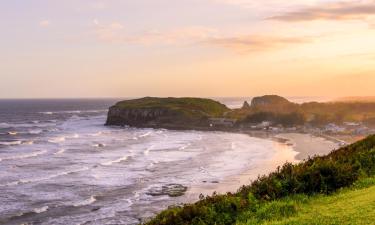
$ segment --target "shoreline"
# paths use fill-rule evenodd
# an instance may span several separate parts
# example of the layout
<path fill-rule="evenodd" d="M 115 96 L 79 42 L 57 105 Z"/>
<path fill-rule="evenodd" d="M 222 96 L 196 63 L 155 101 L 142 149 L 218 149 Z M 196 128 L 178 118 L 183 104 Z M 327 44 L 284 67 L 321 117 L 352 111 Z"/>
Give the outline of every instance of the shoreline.
<path fill-rule="evenodd" d="M 220 182 L 203 185 L 197 185 L 190 187 L 188 191 L 185 194 L 186 203 L 193 203 L 199 200 L 198 197 L 201 193 L 206 196 L 211 195 L 215 192 L 219 194 L 224 194 L 228 192 L 235 192 L 244 185 L 248 185 L 260 176 L 266 175 L 274 171 L 280 166 L 287 162 L 296 163 L 300 162 L 310 156 L 319 155 L 326 155 L 340 146 L 336 143 L 330 140 L 307 133 L 282 133 L 252 132 L 250 134 L 247 132 L 235 132 L 248 135 L 251 137 L 265 139 L 274 142 L 274 146 L 276 150 L 275 155 L 272 157 L 249 167 L 239 174 L 232 176 L 223 178 Z"/>

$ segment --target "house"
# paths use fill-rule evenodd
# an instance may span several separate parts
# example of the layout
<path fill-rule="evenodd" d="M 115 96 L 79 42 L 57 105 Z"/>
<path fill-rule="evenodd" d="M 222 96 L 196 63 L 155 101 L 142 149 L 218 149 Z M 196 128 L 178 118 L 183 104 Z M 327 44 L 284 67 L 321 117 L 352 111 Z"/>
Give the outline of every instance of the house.
<path fill-rule="evenodd" d="M 341 127 L 333 123 L 329 123 L 331 124 L 326 125 L 324 129 L 326 133 L 327 132 L 336 133 L 341 133 L 346 131 L 347 130 L 343 127 Z"/>

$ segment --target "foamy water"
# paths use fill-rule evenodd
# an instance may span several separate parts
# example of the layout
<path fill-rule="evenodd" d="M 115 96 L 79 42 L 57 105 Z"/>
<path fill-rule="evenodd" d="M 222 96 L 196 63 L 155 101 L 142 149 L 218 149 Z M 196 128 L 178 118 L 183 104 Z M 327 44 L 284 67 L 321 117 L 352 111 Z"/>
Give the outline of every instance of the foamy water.
<path fill-rule="evenodd" d="M 218 132 L 175 131 L 152 129 L 141 129 L 103 126 L 106 116 L 104 110 L 69 110 L 59 112 L 50 110 L 43 113 L 36 109 L 37 116 L 30 116 L 30 121 L 22 121 L 17 123 L 1 122 L 0 137 L 0 223 L 11 224 L 33 223 L 38 224 L 137 224 L 140 220 L 151 216 L 170 205 L 197 200 L 201 190 L 211 193 L 217 189 L 212 184 L 227 182 L 232 177 L 245 172 L 250 173 L 255 177 L 260 173 L 273 169 L 287 160 L 293 161 L 295 154 L 290 146 L 281 146 L 273 141 L 255 138 L 246 135 Z M 188 194 L 177 198 L 149 195 L 150 191 L 159 189 L 169 184 L 176 184 L 188 187 Z M 7 133 L 11 128 L 12 134 Z"/>

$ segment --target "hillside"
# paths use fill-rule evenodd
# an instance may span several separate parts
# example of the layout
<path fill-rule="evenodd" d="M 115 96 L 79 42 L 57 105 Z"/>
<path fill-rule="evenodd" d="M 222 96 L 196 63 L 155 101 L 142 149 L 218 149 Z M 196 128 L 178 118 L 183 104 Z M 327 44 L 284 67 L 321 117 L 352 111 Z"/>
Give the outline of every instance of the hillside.
<path fill-rule="evenodd" d="M 312 224 L 327 225 L 338 224 L 342 225 L 361 224 L 374 224 L 373 218 L 375 218 L 375 178 L 368 178 L 358 181 L 354 188 L 348 188 L 330 196 L 318 195 L 313 197 L 299 196 L 270 203 L 270 205 L 284 204 L 285 205 L 291 205 L 295 210 L 291 215 L 276 212 L 270 220 L 265 220 L 258 224 L 271 225 L 284 225 L 289 224 L 308 225 Z M 236 225 L 247 225 L 254 224 L 250 222 L 239 223 Z"/>
<path fill-rule="evenodd" d="M 370 102 L 374 103 L 375 101 L 375 96 L 367 96 L 363 97 L 346 97 L 340 98 L 334 101 L 337 102 Z"/>
<path fill-rule="evenodd" d="M 258 123 L 263 121 L 267 121 L 286 126 L 302 125 L 308 123 L 315 126 L 325 125 L 329 123 L 335 123 L 339 124 L 345 122 L 363 122 L 369 125 L 373 125 L 375 120 L 375 102 L 368 101 L 364 102 L 356 102 L 352 101 L 342 102 L 329 102 L 325 103 L 311 102 L 301 104 L 293 103 L 282 97 L 274 95 L 267 95 L 265 96 L 257 97 L 253 99 L 251 105 L 234 110 L 229 115 L 230 117 L 238 119 L 242 124 L 251 123 Z"/>
<path fill-rule="evenodd" d="M 203 198 L 198 203 L 171 208 L 161 213 L 147 224 L 152 225 L 188 225 L 219 224 L 223 225 L 240 224 L 262 224 L 266 223 L 287 224 L 369 224 L 365 221 L 372 221 L 374 209 L 373 200 L 375 191 L 373 187 L 375 171 L 375 136 L 370 136 L 363 140 L 346 147 L 336 150 L 326 156 L 312 158 L 296 165 L 287 163 L 276 171 L 267 176 L 260 177 L 250 185 L 241 187 L 236 194 L 229 193 L 225 195 L 215 195 Z M 343 191 L 336 193 L 340 189 L 349 187 L 356 188 L 371 187 L 359 191 L 347 189 L 347 192 Z"/>
<path fill-rule="evenodd" d="M 106 125 L 127 125 L 141 127 L 183 128 L 194 127 L 208 127 L 209 125 L 208 119 L 212 117 L 223 117 L 225 113 L 231 111 L 224 105 L 214 100 L 199 98 L 159 98 L 147 97 L 145 98 L 122 101 L 111 107 L 109 111 Z"/>

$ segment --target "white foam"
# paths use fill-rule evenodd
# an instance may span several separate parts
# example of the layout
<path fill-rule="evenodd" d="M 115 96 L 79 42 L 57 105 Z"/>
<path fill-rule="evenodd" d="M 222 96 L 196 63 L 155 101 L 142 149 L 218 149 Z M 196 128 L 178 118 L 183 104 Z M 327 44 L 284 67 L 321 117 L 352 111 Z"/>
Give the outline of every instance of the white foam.
<path fill-rule="evenodd" d="M 138 136 L 140 138 L 146 137 L 151 135 L 151 132 L 148 132 L 143 134 Z"/>
<path fill-rule="evenodd" d="M 67 150 L 64 149 L 60 149 L 60 150 L 53 154 L 58 155 L 62 154 Z"/>
<path fill-rule="evenodd" d="M 70 138 L 75 138 L 76 139 L 80 137 L 79 134 L 75 134 Z"/>
<path fill-rule="evenodd" d="M 47 150 L 43 150 L 35 152 L 27 154 L 26 154 L 15 156 L 8 157 L 4 158 L 1 159 L 3 160 L 13 160 L 22 159 L 36 157 L 40 155 L 46 154 L 47 152 Z"/>
<path fill-rule="evenodd" d="M 38 214 L 45 212 L 50 208 L 47 206 L 45 206 L 40 208 L 35 208 L 33 211 Z"/>
<path fill-rule="evenodd" d="M 39 182 L 43 181 L 48 180 L 62 176 L 68 175 L 71 174 L 85 171 L 90 169 L 87 167 L 83 167 L 83 168 L 75 170 L 61 172 L 61 173 L 51 175 L 42 177 L 41 178 L 27 179 L 21 179 L 17 181 L 11 182 L 4 185 L 0 185 L 1 186 L 13 186 L 23 184 Z"/>
<path fill-rule="evenodd" d="M 26 128 L 39 127 L 43 127 L 54 126 L 57 124 L 53 123 L 36 123 L 32 122 L 34 123 L 18 123 L 14 124 L 4 123 L 0 123 L 0 128 Z"/>
<path fill-rule="evenodd" d="M 51 112 L 39 112 L 42 114 L 49 115 L 53 115 L 55 113 Z"/>
<path fill-rule="evenodd" d="M 103 134 L 104 133 L 100 131 L 100 132 L 95 133 L 91 134 L 88 135 L 90 136 L 95 136 L 93 137 L 99 136 Z"/>
<path fill-rule="evenodd" d="M 100 164 L 104 166 L 109 166 L 115 163 L 119 163 L 123 161 L 126 161 L 127 160 L 129 156 L 125 156 L 123 157 L 122 157 L 118 159 L 115 160 L 102 163 Z"/>
<path fill-rule="evenodd" d="M 22 141 L 11 141 L 7 142 L 0 142 L 0 145 L 4 145 L 9 146 L 18 145 L 22 144 Z"/>
<path fill-rule="evenodd" d="M 35 129 L 33 130 L 29 130 L 28 133 L 31 134 L 39 134 L 43 132 L 43 130 L 39 129 Z"/>
<path fill-rule="evenodd" d="M 53 138 L 49 140 L 48 141 L 48 142 L 53 143 L 60 143 L 65 141 L 66 140 L 65 137 L 55 137 L 57 138 Z"/>
<path fill-rule="evenodd" d="M 35 143 L 32 141 L 22 141 L 21 144 L 32 145 Z"/>
<path fill-rule="evenodd" d="M 143 152 L 145 156 L 149 155 L 150 149 L 151 151 L 154 147 L 154 145 L 153 145 L 148 148 Z"/>
<path fill-rule="evenodd" d="M 88 199 L 84 200 L 80 202 L 75 203 L 74 205 L 75 207 L 84 206 L 90 205 L 98 200 L 94 197 L 96 196 L 92 196 Z"/>

